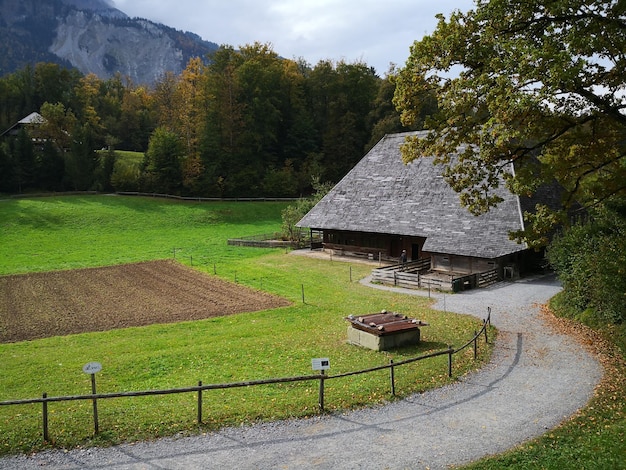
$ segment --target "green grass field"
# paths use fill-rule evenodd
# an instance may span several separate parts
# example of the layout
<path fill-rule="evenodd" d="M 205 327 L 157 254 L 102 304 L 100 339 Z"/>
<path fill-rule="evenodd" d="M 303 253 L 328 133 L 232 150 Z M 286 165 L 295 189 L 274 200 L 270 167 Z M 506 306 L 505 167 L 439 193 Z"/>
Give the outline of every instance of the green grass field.
<path fill-rule="evenodd" d="M 139 167 L 142 162 L 144 158 L 144 152 L 140 152 L 123 150 L 115 150 L 117 157 L 117 163 L 123 165 L 135 167 Z M 106 150 L 99 150 L 98 153 L 102 159 L 109 152 Z"/>
<path fill-rule="evenodd" d="M 90 392 L 89 376 L 82 372 L 82 365 L 93 360 L 102 363 L 104 369 L 97 376 L 99 393 L 194 386 L 201 380 L 204 384 L 233 382 L 310 374 L 313 357 L 330 357 L 333 374 L 371 367 L 464 343 L 481 324 L 476 318 L 429 310 L 428 299 L 378 291 L 362 286 L 356 281 L 369 273 L 372 267 L 290 255 L 287 251 L 227 246 L 227 238 L 273 232 L 280 228 L 280 213 L 285 203 L 196 203 L 112 196 L 72 196 L 0 201 L 0 275 L 109 265 L 175 257 L 178 261 L 208 274 L 282 296 L 294 302 L 288 307 L 191 322 L 114 330 L 0 345 L 0 401 L 48 396 L 85 394 Z M 204 425 L 196 425 L 196 394 L 99 400 L 100 433 L 94 437 L 90 401 L 50 403 L 50 444 L 42 443 L 41 405 L 0 406 L 0 454 L 39 450 L 51 445 L 68 448 L 83 445 L 102 445 L 176 434 L 201 432 L 227 425 L 317 414 L 317 382 L 298 383 L 204 392 Z M 418 346 L 390 352 L 375 352 L 347 345 L 345 316 L 354 313 L 371 313 L 383 309 L 398 311 L 431 323 L 423 331 L 424 341 Z M 326 410 L 348 409 L 391 400 L 387 371 L 327 381 L 325 403 Z M 448 383 L 446 356 L 400 368 L 396 372 L 396 393 L 400 396 Z M 454 377 L 480 365 L 469 351 L 454 357 Z M 491 350 L 482 346 L 480 360 L 486 360 Z"/>
<path fill-rule="evenodd" d="M 227 202 L 208 205 L 183 202 L 161 201 L 149 198 L 132 198 L 112 196 L 86 196 L 13 200 L 0 202 L 0 234 L 2 238 L 0 249 L 0 274 L 8 274 L 99 266 L 176 257 L 190 259 L 195 256 L 199 262 L 219 261 L 226 264 L 239 259 L 255 258 L 269 251 L 240 249 L 226 246 L 226 238 L 272 232 L 280 228 L 280 212 L 284 207 L 283 203 L 246 204 Z"/>

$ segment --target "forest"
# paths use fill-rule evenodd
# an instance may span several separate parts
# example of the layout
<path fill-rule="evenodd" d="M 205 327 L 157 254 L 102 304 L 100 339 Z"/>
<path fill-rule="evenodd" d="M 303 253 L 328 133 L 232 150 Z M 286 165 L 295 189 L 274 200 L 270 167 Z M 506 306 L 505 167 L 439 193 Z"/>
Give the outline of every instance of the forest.
<path fill-rule="evenodd" d="M 192 58 L 180 75 L 166 74 L 151 87 L 137 85 L 120 75 L 104 80 L 50 63 L 39 63 L 0 78 L 0 131 L 4 132 L 0 147 L 0 193 L 14 194 L 47 191 L 139 191 L 203 197 L 298 197 L 312 192 L 312 181 L 337 182 L 384 134 L 405 130 L 392 103 L 396 73 L 393 66 L 382 79 L 366 63 L 325 60 L 313 66 L 305 62 L 281 58 L 270 45 L 255 43 L 237 49 L 225 45 L 205 59 Z M 24 127 L 10 139 L 6 131 L 32 112 L 38 112 L 44 119 L 41 125 Z M 118 150 L 141 152 L 144 156 L 140 165 L 130 165 L 120 160 Z M 434 100 L 425 104 L 434 107 Z"/>

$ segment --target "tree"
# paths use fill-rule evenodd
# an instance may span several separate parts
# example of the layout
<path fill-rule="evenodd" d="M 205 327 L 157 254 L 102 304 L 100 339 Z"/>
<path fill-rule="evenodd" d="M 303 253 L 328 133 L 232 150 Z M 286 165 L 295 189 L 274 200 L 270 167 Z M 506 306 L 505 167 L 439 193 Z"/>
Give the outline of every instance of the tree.
<path fill-rule="evenodd" d="M 176 133 L 183 137 L 186 159 L 183 166 L 183 187 L 190 193 L 195 193 L 201 189 L 201 181 L 204 170 L 200 154 L 200 140 L 206 119 L 207 109 L 206 89 L 207 91 L 205 68 L 200 57 L 189 59 L 187 66 L 182 72 L 176 86 L 175 94 L 176 114 L 178 115 Z"/>
<path fill-rule="evenodd" d="M 53 142 L 60 154 L 62 154 L 70 148 L 72 138 L 71 131 L 76 127 L 78 122 L 71 109 L 67 109 L 62 103 L 51 103 L 45 102 L 41 107 L 40 111 L 43 121 L 38 127 L 32 131 L 35 137 L 42 140 Z"/>
<path fill-rule="evenodd" d="M 105 191 L 110 191 L 114 189 L 112 182 L 112 178 L 115 168 L 115 164 L 117 159 L 117 155 L 112 145 L 109 145 L 106 153 L 102 159 L 102 164 L 97 176 L 98 176 L 98 189 Z"/>
<path fill-rule="evenodd" d="M 298 181 L 293 167 L 293 163 L 291 160 L 287 160 L 282 168 L 279 169 L 271 168 L 265 172 L 265 176 L 263 180 L 263 192 L 264 196 L 275 197 L 292 197 L 297 194 Z"/>
<path fill-rule="evenodd" d="M 175 98 L 176 110 L 178 117 L 177 122 L 178 126 L 177 131 L 184 139 L 187 156 L 196 158 L 199 154 L 198 143 L 202 128 L 202 123 L 205 119 L 206 107 L 204 66 L 200 57 L 190 59 L 186 67 L 182 72 L 176 87 Z"/>
<path fill-rule="evenodd" d="M 367 118 L 373 108 L 380 82 L 373 69 L 362 62 L 349 64 L 342 60 L 336 64 L 331 61 L 320 61 L 309 74 L 308 84 L 313 120 L 320 137 L 320 150 L 323 157 L 324 175 L 325 180 L 338 181 L 362 158 L 366 145 L 370 139 L 371 123 Z"/>
<path fill-rule="evenodd" d="M 180 137 L 176 134 L 162 127 L 158 127 L 154 132 L 151 137 L 146 155 L 144 164 L 146 172 L 153 184 L 153 188 L 148 188 L 169 194 L 179 194 L 182 183 L 182 159 L 184 150 L 184 146 Z"/>
<path fill-rule="evenodd" d="M 36 156 L 37 187 L 50 191 L 62 191 L 64 188 L 63 183 L 65 172 L 65 162 L 63 156 L 59 151 L 55 143 L 48 139 L 43 142 L 41 150 Z"/>
<path fill-rule="evenodd" d="M 61 102 L 68 103 L 74 96 L 74 90 L 80 85 L 81 75 L 76 69 L 67 69 L 52 63 L 37 63 L 34 68 L 33 75 L 34 84 L 33 97 L 35 108 L 39 108 L 46 102 Z"/>
<path fill-rule="evenodd" d="M 12 142 L 13 172 L 14 179 L 13 184 L 14 188 L 20 193 L 25 190 L 34 188 L 35 151 L 30 133 L 25 128 L 21 128 Z"/>
<path fill-rule="evenodd" d="M 282 235 L 288 240 L 300 243 L 301 241 L 302 232 L 296 225 L 332 188 L 332 184 L 328 182 L 321 184 L 319 178 L 313 176 L 312 181 L 312 186 L 314 190 L 314 194 L 307 198 L 300 198 L 295 203 L 290 205 L 283 210 L 281 214 L 282 218 Z"/>
<path fill-rule="evenodd" d="M 147 147 L 150 136 L 156 125 L 156 113 L 152 109 L 152 98 L 148 91 L 143 87 L 136 87 L 129 83 L 126 89 L 121 105 L 121 112 L 119 126 L 119 133 L 116 137 L 120 140 L 119 147 L 125 149 L 136 151 L 145 151 Z"/>
<path fill-rule="evenodd" d="M 7 193 L 13 191 L 12 182 L 14 168 L 12 159 L 10 155 L 8 154 L 7 149 L 8 146 L 0 144 L 0 193 Z"/>
<path fill-rule="evenodd" d="M 437 110 L 437 102 L 434 93 L 427 94 L 415 105 L 420 108 L 416 112 L 417 118 L 407 127 L 403 125 L 400 118 L 400 114 L 393 104 L 393 99 L 396 87 L 398 72 L 393 65 L 389 70 L 384 78 L 380 82 L 373 109 L 369 114 L 368 119 L 370 121 L 371 133 L 371 137 L 366 149 L 368 151 L 382 139 L 387 134 L 423 129 L 425 119 Z"/>
<path fill-rule="evenodd" d="M 410 57 L 399 75 L 394 101 L 401 111 L 403 123 L 408 126 L 417 119 L 418 105 L 429 92 L 436 92 L 439 109 L 426 123 L 431 132 L 427 138 L 409 140 L 402 151 L 405 161 L 429 155 L 435 156 L 436 163 L 444 165 L 447 182 L 460 194 L 460 201 L 473 213 L 481 214 L 500 202 L 489 191 L 503 175 L 509 188 L 519 195 L 532 195 L 540 185 L 556 179 L 565 189 L 560 209 L 537 207 L 538 216 L 526 215 L 526 231 L 516 234 L 519 239 L 533 243 L 558 224 L 567 222 L 566 212 L 574 206 L 591 207 L 615 196 L 626 197 L 626 101 L 623 94 L 626 75 L 626 4 L 617 0 L 478 0 L 474 11 L 453 13 L 448 21 L 440 14 L 438 26 L 432 34 L 413 44 Z M 516 165 L 516 175 L 508 175 L 504 170 L 511 161 Z M 463 144 L 469 144 L 454 162 L 450 157 Z"/>
<path fill-rule="evenodd" d="M 236 72 L 239 93 L 237 99 L 242 106 L 242 120 L 243 126 L 238 137 L 241 144 L 238 153 L 233 155 L 232 161 L 235 177 L 231 184 L 234 194 L 241 194 L 262 195 L 258 181 L 266 169 L 275 166 L 279 163 L 281 129 L 283 124 L 283 112 L 287 98 L 282 81 L 284 72 L 282 61 L 269 44 L 255 43 L 241 47 L 242 62 Z"/>
<path fill-rule="evenodd" d="M 153 96 L 153 102 L 158 118 L 158 126 L 171 131 L 177 130 L 177 112 L 178 106 L 176 93 L 178 78 L 173 72 L 166 72 L 155 85 Z"/>
<path fill-rule="evenodd" d="M 75 90 L 79 107 L 76 111 L 77 118 L 85 125 L 89 126 L 90 138 L 100 149 L 104 143 L 106 132 L 101 114 L 99 110 L 103 96 L 106 92 L 104 84 L 95 74 L 91 73 L 81 79 Z"/>
<path fill-rule="evenodd" d="M 626 304 L 625 300 L 626 286 L 626 203 L 618 201 L 610 201 L 592 210 L 589 219 L 583 223 L 576 224 L 564 233 L 558 235 L 548 248 L 547 255 L 550 262 L 557 272 L 564 287 L 562 301 L 567 310 L 583 320 L 598 323 L 613 323 L 618 324 L 626 322 Z"/>
<path fill-rule="evenodd" d="M 65 171 L 69 186 L 74 190 L 82 191 L 95 189 L 96 177 L 96 172 L 100 167 L 99 153 L 95 152 L 93 134 L 89 124 L 77 124 L 71 133 L 71 142 L 69 152 L 66 157 Z"/>
<path fill-rule="evenodd" d="M 239 91 L 239 85 L 237 77 L 237 70 L 242 61 L 241 55 L 236 52 L 231 46 L 222 46 L 209 57 L 210 62 L 206 70 L 206 88 L 207 104 L 206 115 L 201 142 L 201 155 L 204 172 L 204 192 L 208 195 L 224 196 L 227 188 L 231 167 L 232 156 L 239 153 L 239 137 L 243 128 L 243 105 L 238 101 Z"/>

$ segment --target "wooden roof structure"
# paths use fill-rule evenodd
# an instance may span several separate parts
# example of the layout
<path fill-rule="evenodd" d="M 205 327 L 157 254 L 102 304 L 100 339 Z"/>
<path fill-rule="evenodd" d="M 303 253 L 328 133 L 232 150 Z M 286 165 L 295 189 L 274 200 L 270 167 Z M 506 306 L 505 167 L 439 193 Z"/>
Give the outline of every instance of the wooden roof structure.
<path fill-rule="evenodd" d="M 0 136 L 1 137 L 8 135 L 17 135 L 19 131 L 22 127 L 32 127 L 37 126 L 45 122 L 45 120 L 40 114 L 36 112 L 32 112 L 27 116 L 20 120 L 12 126 L 4 131 Z"/>
<path fill-rule="evenodd" d="M 422 237 L 427 238 L 422 249 L 426 252 L 493 259 L 526 250 L 528 246 L 509 239 L 509 232 L 523 229 L 524 224 L 522 215 L 528 204 L 502 186 L 494 190 L 504 201 L 484 215 L 475 216 L 459 204 L 459 196 L 446 182 L 441 174 L 441 167 L 433 164 L 433 158 L 425 157 L 406 164 L 402 161 L 400 149 L 407 135 L 419 135 L 421 131 L 416 132 L 387 135 L 310 211 L 298 222 L 298 226 L 321 230 L 336 230 Z"/>

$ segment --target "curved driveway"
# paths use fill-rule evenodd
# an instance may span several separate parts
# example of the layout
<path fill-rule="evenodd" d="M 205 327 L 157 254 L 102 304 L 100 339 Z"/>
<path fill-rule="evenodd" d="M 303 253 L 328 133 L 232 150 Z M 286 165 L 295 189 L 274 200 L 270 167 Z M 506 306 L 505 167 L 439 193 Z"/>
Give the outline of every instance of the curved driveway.
<path fill-rule="evenodd" d="M 0 469 L 166 469 L 310 469 L 436 469 L 465 463 L 509 449 L 556 426 L 587 402 L 602 374 L 601 366 L 572 339 L 551 330 L 541 318 L 538 308 L 560 289 L 553 277 L 548 276 L 508 283 L 452 295 L 438 294 L 435 308 L 485 317 L 488 306 L 492 308 L 492 323 L 500 330 L 492 361 L 478 372 L 462 377 L 454 384 L 386 405 L 352 412 L 227 429 L 207 435 L 117 446 L 109 448 L 43 452 L 32 456 L 0 459 Z M 423 294 L 415 291 L 403 291 L 415 295 Z"/>

